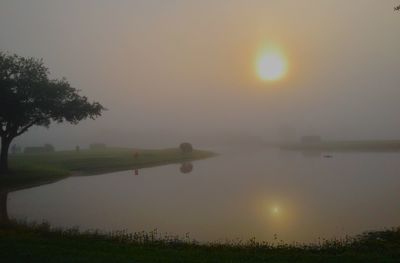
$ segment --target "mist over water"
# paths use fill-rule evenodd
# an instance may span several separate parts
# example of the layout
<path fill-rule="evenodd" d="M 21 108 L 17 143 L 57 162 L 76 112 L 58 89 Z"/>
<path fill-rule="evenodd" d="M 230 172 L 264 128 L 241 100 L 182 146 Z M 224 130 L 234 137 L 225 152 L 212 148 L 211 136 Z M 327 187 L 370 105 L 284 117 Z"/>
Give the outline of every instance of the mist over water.
<path fill-rule="evenodd" d="M 393 13 L 392 2 L 366 1 L 360 2 L 338 1 L 179 1 L 53 1 L 48 0 L 32 1 L 3 1 L 0 5 L 0 47 L 4 50 L 22 55 L 43 58 L 55 78 L 64 76 L 85 95 L 104 104 L 109 110 L 99 120 L 83 122 L 78 126 L 52 126 L 50 130 L 34 129 L 17 140 L 24 145 L 52 143 L 58 148 L 73 148 L 75 144 L 103 141 L 113 145 L 129 145 L 141 147 L 163 147 L 173 145 L 188 138 L 211 137 L 216 134 L 259 136 L 269 140 L 279 139 L 279 126 L 286 125 L 293 127 L 299 136 L 306 134 L 319 134 L 328 139 L 396 139 L 400 133 L 398 89 L 400 60 L 398 49 L 400 45 L 399 16 Z M 271 45 L 278 47 L 288 59 L 288 72 L 282 80 L 274 82 L 261 81 L 255 69 L 256 55 L 264 48 Z"/>

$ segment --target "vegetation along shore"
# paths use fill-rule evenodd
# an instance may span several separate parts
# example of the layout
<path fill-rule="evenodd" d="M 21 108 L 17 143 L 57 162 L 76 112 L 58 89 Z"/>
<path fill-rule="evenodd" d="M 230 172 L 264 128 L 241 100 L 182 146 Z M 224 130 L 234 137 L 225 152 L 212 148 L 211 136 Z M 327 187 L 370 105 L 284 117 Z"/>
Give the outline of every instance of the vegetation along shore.
<path fill-rule="evenodd" d="M 149 167 L 165 164 L 183 162 L 211 157 L 215 154 L 209 151 L 195 150 L 191 152 L 184 153 L 181 149 L 177 148 L 150 150 L 122 148 L 104 148 L 106 149 L 71 151 L 64 151 L 45 153 L 20 154 L 10 155 L 10 170 L 8 174 L 0 177 L 0 191 L 10 191 L 41 184 L 53 182 L 75 174 L 84 175 L 91 175 L 110 172 Z"/>
<path fill-rule="evenodd" d="M 123 231 L 108 233 L 103 233 L 96 231 L 81 232 L 77 229 L 53 229 L 47 223 L 33 224 L 10 222 L 0 226 L 0 257 L 5 262 L 138 262 L 144 263 L 151 262 L 183 262 L 187 263 L 214 262 L 244 263 L 249 262 L 340 262 L 375 262 L 399 262 L 400 254 L 400 228 L 365 233 L 352 238 L 325 240 L 319 244 L 292 244 L 259 242 L 255 240 L 230 242 L 226 243 L 211 243 L 201 244 L 187 237 L 181 238 L 176 236 L 162 235 L 154 231 L 149 233 L 141 232 L 131 234 Z"/>

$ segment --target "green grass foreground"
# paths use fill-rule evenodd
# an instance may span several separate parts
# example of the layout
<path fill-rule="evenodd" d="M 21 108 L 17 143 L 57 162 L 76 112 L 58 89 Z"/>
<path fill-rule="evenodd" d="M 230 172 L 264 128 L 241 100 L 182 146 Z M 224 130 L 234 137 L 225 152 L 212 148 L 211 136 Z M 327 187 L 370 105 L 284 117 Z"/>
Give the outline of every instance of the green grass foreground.
<path fill-rule="evenodd" d="M 24 224 L 11 223 L 0 226 L 0 262 L 129 262 L 133 263 L 176 262 L 196 263 L 205 262 L 239 263 L 272 262 L 322 262 L 326 263 L 335 262 L 376 262 L 399 262 L 400 256 L 400 228 L 366 233 L 359 236 L 342 240 L 336 240 L 326 241 L 320 244 L 295 244 L 291 245 L 283 244 L 260 243 L 253 240 L 245 242 L 227 243 L 223 244 L 217 243 L 200 244 L 187 238 L 159 235 L 156 231 L 148 233 L 143 232 L 130 234 L 125 232 L 101 233 L 95 231 L 87 232 L 80 232 L 76 229 L 51 229 L 48 224 Z"/>
<path fill-rule="evenodd" d="M 67 177 L 74 174 L 85 175 L 90 175 L 102 173 L 149 167 L 171 163 L 177 163 L 210 157 L 214 155 L 212 152 L 207 151 L 195 150 L 191 153 L 184 154 L 178 149 L 144 150 L 140 150 L 121 148 L 109 148 L 101 150 L 63 151 L 51 153 L 29 154 L 19 154 L 10 156 L 10 173 L 4 176 L 0 176 L 0 190 L 4 190 L 11 191 L 15 189 L 21 188 L 53 182 Z M 135 158 L 136 151 L 139 155 Z"/>

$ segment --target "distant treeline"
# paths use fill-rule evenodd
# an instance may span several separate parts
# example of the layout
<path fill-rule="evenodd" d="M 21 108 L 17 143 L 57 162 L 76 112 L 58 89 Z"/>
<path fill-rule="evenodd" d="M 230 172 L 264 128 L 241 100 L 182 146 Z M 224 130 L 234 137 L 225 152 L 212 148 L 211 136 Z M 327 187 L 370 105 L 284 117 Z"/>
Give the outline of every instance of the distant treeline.
<path fill-rule="evenodd" d="M 25 147 L 24 149 L 24 153 L 47 153 L 54 152 L 55 150 L 54 146 L 50 144 L 46 144 L 43 146 L 29 147 Z"/>
<path fill-rule="evenodd" d="M 281 149 L 292 150 L 309 150 L 332 151 L 400 151 L 400 140 L 361 140 L 359 141 L 322 141 L 310 143 L 305 142 L 295 143 L 283 143 L 279 145 Z"/>

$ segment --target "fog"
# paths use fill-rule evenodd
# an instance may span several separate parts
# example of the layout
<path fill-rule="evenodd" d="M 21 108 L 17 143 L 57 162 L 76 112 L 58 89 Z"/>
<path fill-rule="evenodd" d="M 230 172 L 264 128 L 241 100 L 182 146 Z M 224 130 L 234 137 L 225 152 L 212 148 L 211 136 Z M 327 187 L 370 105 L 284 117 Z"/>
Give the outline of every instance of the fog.
<path fill-rule="evenodd" d="M 393 11 L 396 1 L 355 0 L 305 1 L 251 0 L 236 1 L 210 0 L 195 1 L 187 0 L 99 1 L 12 0 L 0 2 L 0 50 L 21 55 L 42 58 L 55 78 L 66 77 L 71 84 L 92 100 L 99 101 L 108 109 L 100 119 L 83 121 L 76 126 L 67 124 L 54 124 L 48 129 L 35 127 L 16 141 L 23 145 L 39 145 L 52 142 L 57 148 L 73 148 L 77 144 L 101 142 L 118 146 L 157 147 L 175 146 L 178 142 L 189 140 L 198 145 L 209 146 L 223 138 L 239 138 L 271 140 L 279 139 L 279 127 L 293 127 L 297 135 L 316 134 L 329 139 L 399 139 L 400 135 L 400 83 L 400 14 Z M 289 67 L 287 75 L 281 80 L 273 82 L 260 81 L 253 64 L 258 52 L 266 45 L 277 45 L 286 55 Z"/>

